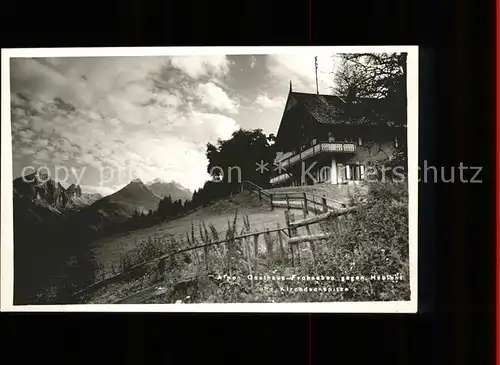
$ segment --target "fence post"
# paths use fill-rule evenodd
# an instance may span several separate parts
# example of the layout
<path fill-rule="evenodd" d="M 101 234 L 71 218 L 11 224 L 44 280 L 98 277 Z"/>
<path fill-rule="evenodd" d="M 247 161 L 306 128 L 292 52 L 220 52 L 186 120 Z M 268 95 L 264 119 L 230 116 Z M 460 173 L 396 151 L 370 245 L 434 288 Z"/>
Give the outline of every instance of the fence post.
<path fill-rule="evenodd" d="M 287 206 L 287 210 L 290 210 L 289 199 L 289 198 L 288 194 L 285 194 L 286 202 Z"/>
<path fill-rule="evenodd" d="M 308 205 L 306 192 L 303 193 L 304 205 L 304 209 L 307 215 L 308 209 Z"/>
<path fill-rule="evenodd" d="M 280 229 L 280 225 L 281 224 L 277 223 L 278 234 L 278 238 L 280 250 L 280 254 L 282 265 L 286 264 L 285 263 L 285 253 L 283 245 L 283 241 L 282 234 Z"/>
<path fill-rule="evenodd" d="M 315 243 L 312 239 L 309 243 L 310 243 L 310 247 L 313 260 L 313 262 L 316 262 L 316 256 Z M 307 235 L 311 236 L 312 235 L 311 230 L 309 226 L 310 225 L 306 225 L 305 227 L 307 232 Z"/>
<path fill-rule="evenodd" d="M 204 253 L 205 265 L 205 269 L 208 273 L 209 269 L 209 259 L 208 246 L 205 246 L 203 249 Z M 206 243 L 208 243 L 207 241 Z"/>
<path fill-rule="evenodd" d="M 259 196 L 259 200 L 262 200 L 262 194 L 261 189 L 258 189 Z"/>
<path fill-rule="evenodd" d="M 240 192 L 243 193 L 244 188 L 243 184 L 244 185 L 243 181 L 240 185 Z"/>
<path fill-rule="evenodd" d="M 289 239 L 290 238 L 292 237 L 292 231 L 290 227 L 290 211 L 286 211 L 284 212 L 285 216 L 285 219 L 287 227 Z M 291 263 L 293 267 L 294 265 L 294 254 L 293 247 L 290 243 L 289 246 L 289 248 L 291 256 Z"/>
<path fill-rule="evenodd" d="M 290 227 L 289 225 L 290 238 L 297 236 L 297 228 L 295 227 Z M 294 254 L 293 245 L 295 244 L 289 244 L 292 257 L 292 266 L 294 266 Z M 289 220 L 288 222 L 290 223 L 295 221 L 295 216 L 293 212 L 289 212 Z M 297 250 L 297 262 L 300 266 L 300 253 L 299 246 L 300 245 L 296 244 Z"/>
<path fill-rule="evenodd" d="M 271 210 L 274 210 L 273 198 L 273 194 L 270 194 L 270 198 Z"/>
<path fill-rule="evenodd" d="M 255 233 L 257 234 L 254 234 L 253 239 L 254 237 L 254 255 L 256 259 L 258 255 L 258 243 L 259 233 Z"/>
<path fill-rule="evenodd" d="M 291 229 L 289 223 L 290 222 L 289 211 L 285 211 L 284 214 L 288 232 L 288 236 L 291 237 Z"/>
<path fill-rule="evenodd" d="M 163 258 L 159 260 L 157 268 L 158 268 L 158 271 L 162 279 L 162 280 L 166 282 L 166 277 L 167 279 L 166 272 L 166 258 Z"/>
<path fill-rule="evenodd" d="M 322 197 L 322 200 L 323 212 L 326 213 L 328 212 L 328 209 L 326 199 L 325 197 Z"/>
<path fill-rule="evenodd" d="M 245 237 L 244 241 L 245 243 L 246 253 L 247 263 L 249 271 L 249 273 L 251 277 L 251 288 L 253 288 L 254 287 L 253 276 L 251 258 L 250 252 L 249 237 Z"/>
<path fill-rule="evenodd" d="M 228 260 L 228 267 L 229 275 L 232 276 L 232 266 L 233 262 L 234 246 L 235 243 L 234 238 L 234 230 L 230 235 L 229 239 L 226 242 L 227 249 L 228 253 L 227 262 Z"/>
<path fill-rule="evenodd" d="M 265 244 L 266 242 L 267 258 L 268 264 L 271 265 L 273 261 L 273 251 L 271 234 L 270 233 L 268 228 L 264 234 Z"/>

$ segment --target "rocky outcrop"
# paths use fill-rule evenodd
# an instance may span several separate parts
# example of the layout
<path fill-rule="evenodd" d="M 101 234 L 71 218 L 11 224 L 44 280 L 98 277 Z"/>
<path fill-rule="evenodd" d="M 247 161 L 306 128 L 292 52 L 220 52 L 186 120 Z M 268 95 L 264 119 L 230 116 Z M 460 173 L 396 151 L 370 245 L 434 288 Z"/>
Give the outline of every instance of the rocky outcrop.
<path fill-rule="evenodd" d="M 71 209 L 75 207 L 80 207 L 88 202 L 90 204 L 96 201 L 99 197 L 93 196 L 82 199 L 82 191 L 80 185 L 72 184 L 66 189 L 58 182 L 55 181 L 45 174 L 36 171 L 35 173 L 15 179 L 13 183 L 15 197 L 23 199 L 39 205 L 49 207 L 61 211 L 67 209 Z"/>
<path fill-rule="evenodd" d="M 75 184 L 71 184 L 66 190 L 66 191 L 71 198 L 80 197 L 82 196 L 81 186 Z"/>

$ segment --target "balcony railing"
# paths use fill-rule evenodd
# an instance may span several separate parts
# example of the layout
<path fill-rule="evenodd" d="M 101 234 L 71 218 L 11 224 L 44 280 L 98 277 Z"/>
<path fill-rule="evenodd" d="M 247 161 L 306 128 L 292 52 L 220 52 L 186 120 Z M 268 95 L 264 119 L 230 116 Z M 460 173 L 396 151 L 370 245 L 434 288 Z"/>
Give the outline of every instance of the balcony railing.
<path fill-rule="evenodd" d="M 305 159 L 315 155 L 323 152 L 338 153 L 353 153 L 356 151 L 356 147 L 355 143 L 349 142 L 319 142 L 314 145 L 294 155 L 284 159 L 280 160 L 278 163 L 283 169 Z"/>
<path fill-rule="evenodd" d="M 291 175 L 287 173 L 283 173 L 285 174 L 282 174 L 272 178 L 270 181 L 270 183 L 274 185 L 275 184 L 285 181 L 291 178 Z"/>

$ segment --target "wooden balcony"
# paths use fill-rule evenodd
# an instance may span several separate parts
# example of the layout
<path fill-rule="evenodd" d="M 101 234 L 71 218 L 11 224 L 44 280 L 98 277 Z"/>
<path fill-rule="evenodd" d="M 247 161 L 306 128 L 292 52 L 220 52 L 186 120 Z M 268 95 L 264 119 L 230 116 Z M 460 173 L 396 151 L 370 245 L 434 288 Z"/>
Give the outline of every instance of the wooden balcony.
<path fill-rule="evenodd" d="M 281 160 L 277 163 L 282 167 L 286 169 L 286 168 L 299 162 L 321 153 L 345 153 L 350 154 L 356 152 L 356 147 L 355 143 L 351 142 L 317 142 L 316 144 L 301 151 L 301 152 Z"/>
<path fill-rule="evenodd" d="M 285 181 L 291 178 L 291 175 L 288 173 L 285 173 L 281 174 L 272 178 L 271 177 L 270 183 L 274 185 Z"/>

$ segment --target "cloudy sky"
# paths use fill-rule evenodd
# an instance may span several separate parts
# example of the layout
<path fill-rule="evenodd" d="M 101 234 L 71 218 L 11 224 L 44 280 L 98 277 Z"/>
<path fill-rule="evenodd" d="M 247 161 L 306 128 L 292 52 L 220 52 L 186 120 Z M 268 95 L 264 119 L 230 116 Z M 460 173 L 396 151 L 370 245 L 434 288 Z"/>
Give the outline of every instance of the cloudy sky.
<path fill-rule="evenodd" d="M 27 173 L 34 172 L 27 167 L 46 166 L 51 176 L 56 177 L 66 185 L 79 181 L 84 192 L 112 193 L 135 177 L 146 181 L 156 178 L 175 181 L 192 190 L 200 187 L 208 177 L 206 171 L 207 161 L 205 155 L 207 141 L 215 143 L 218 138 L 227 138 L 238 128 L 261 128 L 267 134 L 277 132 L 291 79 L 294 91 L 315 92 L 314 58 L 310 55 L 276 55 L 149 57 L 40 58 L 36 59 L 22 58 L 11 60 L 11 109 L 14 177 L 21 176 L 24 168 Z M 335 57 L 318 56 L 318 73 L 320 93 L 331 93 Z"/>

